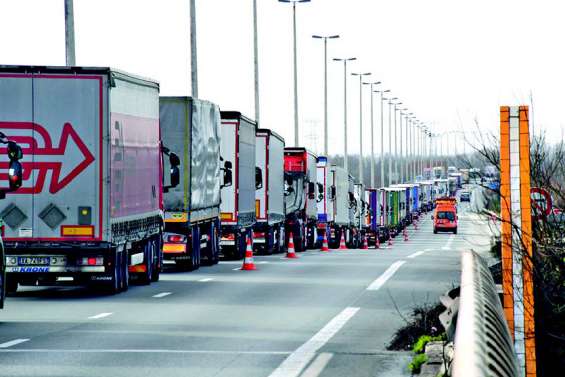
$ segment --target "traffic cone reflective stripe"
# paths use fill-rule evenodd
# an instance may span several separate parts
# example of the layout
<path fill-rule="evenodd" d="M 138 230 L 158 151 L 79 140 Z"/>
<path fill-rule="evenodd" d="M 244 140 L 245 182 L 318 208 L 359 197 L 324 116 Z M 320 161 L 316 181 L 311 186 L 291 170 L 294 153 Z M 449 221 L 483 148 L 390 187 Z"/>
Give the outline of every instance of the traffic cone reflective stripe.
<path fill-rule="evenodd" d="M 404 240 L 405 242 L 408 241 L 408 236 L 407 231 L 405 228 L 403 232 L 404 236 Z"/>
<path fill-rule="evenodd" d="M 289 237 L 289 243 L 288 245 L 286 258 L 288 258 L 293 259 L 298 258 L 296 254 L 295 249 L 292 232 L 290 232 Z"/>
<path fill-rule="evenodd" d="M 253 255 L 253 251 L 250 237 L 248 237 L 247 240 L 247 246 L 244 261 L 241 270 L 249 271 L 250 270 L 256 270 L 254 263 Z"/>
<path fill-rule="evenodd" d="M 393 245 L 392 241 L 392 237 L 389 232 L 388 242 L 388 246 L 392 246 Z"/>
<path fill-rule="evenodd" d="M 367 238 L 366 236 L 362 238 L 365 240 L 363 240 L 363 244 L 361 248 L 361 250 L 368 250 L 368 245 Z"/>
<path fill-rule="evenodd" d="M 340 242 L 339 250 L 347 250 L 347 248 L 345 240 L 345 230 L 344 232 L 343 230 L 342 235 Z"/>
<path fill-rule="evenodd" d="M 327 230 L 323 232 L 323 242 L 321 250 L 323 252 L 329 252 L 329 249 L 327 237 Z"/>

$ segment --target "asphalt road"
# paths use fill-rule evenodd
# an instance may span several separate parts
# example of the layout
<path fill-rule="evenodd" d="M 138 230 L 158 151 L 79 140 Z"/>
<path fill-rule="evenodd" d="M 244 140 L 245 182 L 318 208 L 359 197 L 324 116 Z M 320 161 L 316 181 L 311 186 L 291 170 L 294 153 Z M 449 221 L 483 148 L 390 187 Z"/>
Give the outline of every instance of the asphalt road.
<path fill-rule="evenodd" d="M 148 287 L 133 285 L 127 293 L 105 297 L 81 288 L 25 288 L 7 300 L 6 309 L 0 312 L 0 376 L 152 376 L 246 376 L 304 376 L 408 376 L 407 365 L 411 357 L 408 352 L 386 352 L 386 346 L 395 330 L 404 324 L 402 317 L 416 304 L 437 302 L 437 297 L 458 283 L 460 271 L 460 250 L 472 248 L 483 252 L 489 247 L 488 226 L 463 203 L 459 212 L 459 234 L 432 234 L 430 215 L 426 215 L 417 231 L 410 227 L 407 243 L 398 237 L 392 247 L 367 251 L 357 250 L 301 253 L 298 260 L 286 260 L 280 255 L 255 257 L 258 271 L 239 271 L 240 262 L 225 262 L 190 273 L 164 273 L 161 281 Z"/>

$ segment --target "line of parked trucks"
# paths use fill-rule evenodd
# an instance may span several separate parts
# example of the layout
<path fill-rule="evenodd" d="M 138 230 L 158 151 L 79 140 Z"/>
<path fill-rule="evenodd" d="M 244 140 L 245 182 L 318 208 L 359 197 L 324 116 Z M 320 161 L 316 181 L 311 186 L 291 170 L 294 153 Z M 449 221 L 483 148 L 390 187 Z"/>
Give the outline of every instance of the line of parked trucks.
<path fill-rule="evenodd" d="M 94 285 L 116 293 L 127 289 L 131 279 L 146 285 L 157 281 L 164 264 L 174 264 L 178 269 L 191 270 L 218 263 L 220 255 L 233 259 L 243 259 L 248 238 L 252 238 L 255 251 L 268 254 L 284 251 L 292 235 L 297 251 L 320 247 L 325 234 L 331 248 L 337 248 L 343 238 L 350 249 L 360 247 L 366 239 L 370 245 L 395 236 L 417 216 L 432 209 L 435 198 L 449 194 L 448 180 L 436 179 L 381 188 L 368 188 L 357 182 L 342 168 L 331 164 L 326 157 L 316 155 L 304 148 L 286 147 L 284 139 L 271 130 L 258 128 L 255 122 L 239 113 L 222 111 L 213 103 L 188 97 L 162 97 L 155 81 L 108 68 L 0 66 L 0 131 L 23 147 L 23 186 L 0 203 L 2 237 L 4 241 L 1 288 L 14 293 L 20 285 L 81 284 Z"/>

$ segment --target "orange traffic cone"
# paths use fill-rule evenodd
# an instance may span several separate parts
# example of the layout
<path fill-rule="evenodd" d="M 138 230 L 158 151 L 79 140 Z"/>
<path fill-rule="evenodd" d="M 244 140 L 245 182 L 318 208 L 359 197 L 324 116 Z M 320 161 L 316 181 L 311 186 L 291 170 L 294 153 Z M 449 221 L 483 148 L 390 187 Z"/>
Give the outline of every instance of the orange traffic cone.
<path fill-rule="evenodd" d="M 408 236 L 406 228 L 403 230 L 404 240 L 405 242 L 408 241 Z"/>
<path fill-rule="evenodd" d="M 392 237 L 389 232 L 388 243 L 388 245 L 389 247 L 393 245 L 392 238 Z"/>
<path fill-rule="evenodd" d="M 414 225 L 414 229 L 417 230 L 418 230 L 418 223 L 417 225 L 418 221 L 418 218 L 416 218 L 413 223 Z"/>
<path fill-rule="evenodd" d="M 343 230 L 342 235 L 340 242 L 339 250 L 347 250 L 347 248 L 345 240 L 345 230 L 344 232 Z"/>
<path fill-rule="evenodd" d="M 298 258 L 296 254 L 295 249 L 292 232 L 290 232 L 289 236 L 289 240 L 286 257 L 287 258 L 293 259 Z"/>
<path fill-rule="evenodd" d="M 363 244 L 361 248 L 361 250 L 368 250 L 368 243 L 366 235 L 364 238 L 363 236 Z"/>
<path fill-rule="evenodd" d="M 252 270 L 256 270 L 253 257 L 253 250 L 252 246 L 251 239 L 249 236 L 247 239 L 247 246 L 244 261 L 241 270 L 248 271 Z"/>
<path fill-rule="evenodd" d="M 323 241 L 322 245 L 321 252 L 329 252 L 329 249 L 327 237 L 327 230 L 325 230 L 323 236 Z"/>
<path fill-rule="evenodd" d="M 378 249 L 380 248 L 380 237 L 378 233 L 376 233 L 376 235 L 375 248 Z"/>

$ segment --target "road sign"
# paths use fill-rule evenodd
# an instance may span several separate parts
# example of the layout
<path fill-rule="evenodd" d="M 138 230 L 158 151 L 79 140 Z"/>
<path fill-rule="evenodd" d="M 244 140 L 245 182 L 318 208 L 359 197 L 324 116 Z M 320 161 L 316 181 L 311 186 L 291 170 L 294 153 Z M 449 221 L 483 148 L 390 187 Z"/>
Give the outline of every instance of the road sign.
<path fill-rule="evenodd" d="M 532 187 L 530 191 L 531 201 L 533 214 L 537 217 L 550 215 L 552 210 L 552 201 L 550 193 L 546 189 L 536 187 Z"/>

